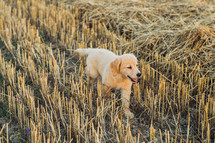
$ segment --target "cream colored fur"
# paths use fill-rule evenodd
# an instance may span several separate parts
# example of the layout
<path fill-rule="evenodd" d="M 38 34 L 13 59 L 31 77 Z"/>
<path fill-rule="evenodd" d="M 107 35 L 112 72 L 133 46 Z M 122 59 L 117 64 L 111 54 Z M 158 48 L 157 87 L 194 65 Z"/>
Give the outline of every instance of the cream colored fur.
<path fill-rule="evenodd" d="M 133 82 L 137 82 L 141 74 L 137 66 L 137 58 L 132 54 L 124 54 L 120 56 L 117 55 L 110 51 L 103 49 L 93 49 L 87 48 L 89 49 L 78 49 L 73 53 L 77 53 L 81 56 L 87 56 L 87 61 L 86 59 L 87 65 L 87 73 L 89 77 L 89 82 L 93 82 L 94 78 L 101 77 L 103 88 L 103 92 L 105 95 L 105 97 L 109 97 L 109 90 L 113 88 L 121 90 L 121 95 L 124 112 L 127 117 L 129 117 L 133 118 L 133 114 L 129 109 L 130 101 L 131 87 Z"/>

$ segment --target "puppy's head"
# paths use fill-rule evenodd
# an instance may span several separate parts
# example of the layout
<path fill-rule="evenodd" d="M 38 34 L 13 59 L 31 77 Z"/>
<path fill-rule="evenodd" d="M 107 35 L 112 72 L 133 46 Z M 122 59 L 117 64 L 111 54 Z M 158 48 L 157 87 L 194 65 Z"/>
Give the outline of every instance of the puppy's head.
<path fill-rule="evenodd" d="M 141 74 L 137 66 L 138 62 L 136 57 L 132 54 L 124 54 L 117 58 L 113 61 L 112 61 L 110 65 L 113 75 L 115 76 L 119 74 L 123 75 L 123 77 L 128 78 L 133 82 L 138 82 L 138 80 L 141 75 Z"/>

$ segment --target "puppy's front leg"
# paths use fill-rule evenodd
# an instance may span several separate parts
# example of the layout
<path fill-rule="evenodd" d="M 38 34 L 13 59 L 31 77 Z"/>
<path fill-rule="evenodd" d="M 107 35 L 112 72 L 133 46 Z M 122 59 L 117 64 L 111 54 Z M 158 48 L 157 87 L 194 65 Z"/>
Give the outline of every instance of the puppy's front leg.
<path fill-rule="evenodd" d="M 103 97 L 106 98 L 106 99 L 110 97 L 111 88 L 103 84 L 102 87 L 102 89 Z"/>
<path fill-rule="evenodd" d="M 130 111 L 129 107 L 130 103 L 130 99 L 131 89 L 122 89 L 121 92 L 122 103 L 124 112 L 128 119 L 129 118 L 133 118 L 134 116 L 134 114 Z"/>

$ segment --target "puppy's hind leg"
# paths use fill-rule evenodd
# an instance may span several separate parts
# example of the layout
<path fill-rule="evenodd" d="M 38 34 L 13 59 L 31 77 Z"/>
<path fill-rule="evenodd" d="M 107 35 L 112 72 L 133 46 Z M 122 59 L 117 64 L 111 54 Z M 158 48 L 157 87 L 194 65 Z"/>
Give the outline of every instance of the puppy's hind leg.
<path fill-rule="evenodd" d="M 94 80 L 88 73 L 87 76 L 87 87 L 89 90 L 92 86 L 93 87 Z M 90 88 L 90 86 L 91 86 L 91 87 Z"/>
<path fill-rule="evenodd" d="M 93 70 L 93 68 L 90 68 L 88 65 L 87 68 L 87 79 L 88 77 L 87 82 L 87 86 L 89 90 L 91 84 L 91 87 L 93 87 L 94 79 L 98 77 L 98 75 L 99 75 L 97 71 Z"/>

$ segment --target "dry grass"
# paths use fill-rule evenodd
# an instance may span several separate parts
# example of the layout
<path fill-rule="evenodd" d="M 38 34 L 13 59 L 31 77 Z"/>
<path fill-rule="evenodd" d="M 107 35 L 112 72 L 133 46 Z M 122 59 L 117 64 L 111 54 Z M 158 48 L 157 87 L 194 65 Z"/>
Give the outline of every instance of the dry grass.
<path fill-rule="evenodd" d="M 66 0 L 58 2 L 51 0 L 0 0 L 0 87 L 0 109 L 7 112 L 0 112 L 0 142 L 121 142 L 214 142 L 215 130 L 215 22 L 215 10 L 214 1 L 191 1 L 185 2 L 168 0 L 164 1 L 113 1 L 109 0 L 97 1 L 72 1 Z M 131 52 L 137 55 L 143 75 L 140 83 L 133 86 L 131 98 L 131 110 L 135 115 L 135 119 L 127 120 L 123 115 L 120 97 L 118 91 L 113 92 L 110 100 L 104 100 L 101 95 L 101 88 L 100 83 L 95 84 L 93 88 L 87 89 L 84 61 L 73 55 L 73 50 L 88 47 L 98 47 L 108 49 L 119 54 Z"/>

